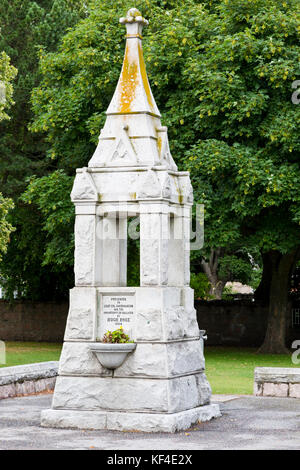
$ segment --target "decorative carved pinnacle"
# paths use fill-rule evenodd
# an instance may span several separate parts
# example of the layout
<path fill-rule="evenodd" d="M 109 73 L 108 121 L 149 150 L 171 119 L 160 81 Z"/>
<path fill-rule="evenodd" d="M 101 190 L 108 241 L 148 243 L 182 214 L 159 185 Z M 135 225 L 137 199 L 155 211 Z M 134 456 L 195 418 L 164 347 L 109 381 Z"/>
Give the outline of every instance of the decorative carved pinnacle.
<path fill-rule="evenodd" d="M 132 9 L 129 9 L 125 17 L 120 18 L 119 22 L 123 24 L 131 23 L 131 24 L 135 22 L 140 23 L 144 26 L 146 26 L 149 24 L 148 20 L 147 20 L 144 18 L 139 10 L 135 8 L 130 8 Z"/>

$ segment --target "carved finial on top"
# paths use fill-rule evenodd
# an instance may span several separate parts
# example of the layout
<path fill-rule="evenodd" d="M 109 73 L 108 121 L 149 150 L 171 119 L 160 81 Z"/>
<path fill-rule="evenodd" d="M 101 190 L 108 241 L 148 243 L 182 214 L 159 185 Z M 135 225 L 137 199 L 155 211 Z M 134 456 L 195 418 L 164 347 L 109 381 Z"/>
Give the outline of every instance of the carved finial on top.
<path fill-rule="evenodd" d="M 148 25 L 150 23 L 144 18 L 139 10 L 135 8 L 132 8 L 128 10 L 126 17 L 122 17 L 119 21 L 121 24 L 125 24 L 127 31 L 127 38 L 134 37 L 140 37 L 141 39 L 141 35 L 143 27 Z"/>

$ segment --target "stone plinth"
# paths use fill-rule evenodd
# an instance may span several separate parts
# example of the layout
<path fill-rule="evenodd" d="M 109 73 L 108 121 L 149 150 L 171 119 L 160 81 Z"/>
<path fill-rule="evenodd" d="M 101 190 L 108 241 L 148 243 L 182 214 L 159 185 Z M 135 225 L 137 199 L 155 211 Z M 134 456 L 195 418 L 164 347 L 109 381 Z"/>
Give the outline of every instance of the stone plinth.
<path fill-rule="evenodd" d="M 218 407 L 210 405 L 211 390 L 205 374 L 205 364 L 193 302 L 193 290 L 189 287 L 122 287 L 117 289 L 110 287 L 74 287 L 71 292 L 70 308 L 56 386 L 51 410 L 47 410 L 42 413 L 42 426 L 54 426 L 57 421 L 61 427 L 130 430 L 135 429 L 147 431 L 173 431 L 183 429 L 199 421 L 203 421 L 219 415 Z M 123 320 L 130 318 L 125 327 L 137 344 L 136 350 L 130 354 L 124 363 L 114 371 L 103 368 L 89 348 L 107 329 L 111 315 L 106 313 L 106 302 L 112 299 L 125 299 L 126 305 L 133 305 L 132 310 L 125 312 Z M 91 411 L 96 412 L 92 417 Z"/>

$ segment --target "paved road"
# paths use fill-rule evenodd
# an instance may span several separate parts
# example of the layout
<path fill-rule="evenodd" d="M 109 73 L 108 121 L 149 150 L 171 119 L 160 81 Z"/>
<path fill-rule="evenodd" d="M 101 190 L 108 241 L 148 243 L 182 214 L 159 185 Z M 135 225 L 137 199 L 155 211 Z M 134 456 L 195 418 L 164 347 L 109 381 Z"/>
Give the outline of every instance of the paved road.
<path fill-rule="evenodd" d="M 107 431 L 87 431 L 40 428 L 39 423 L 40 410 L 50 407 L 52 396 L 48 395 L 32 396 L 0 400 L 0 450 L 9 449 L 67 449 L 136 450 L 140 449 L 161 450 L 224 449 L 300 449 L 300 399 L 285 398 L 247 397 L 215 397 L 222 408 L 223 417 L 195 426 L 191 431 L 174 434 L 150 434 L 138 432 L 130 433 Z"/>

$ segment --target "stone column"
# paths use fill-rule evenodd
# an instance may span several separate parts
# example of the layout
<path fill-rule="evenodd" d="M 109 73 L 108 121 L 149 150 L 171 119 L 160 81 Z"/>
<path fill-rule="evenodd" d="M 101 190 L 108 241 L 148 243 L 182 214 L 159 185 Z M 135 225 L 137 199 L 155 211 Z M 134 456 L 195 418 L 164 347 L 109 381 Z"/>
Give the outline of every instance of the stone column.
<path fill-rule="evenodd" d="M 127 278 L 127 218 L 118 217 L 115 211 L 107 216 L 98 216 L 96 213 L 96 205 L 83 206 L 79 204 L 76 208 L 75 231 L 75 261 L 74 266 L 76 286 L 126 286 Z"/>
<path fill-rule="evenodd" d="M 183 283 L 185 286 L 189 286 L 190 282 L 190 232 L 191 226 L 190 211 L 190 207 L 186 205 L 183 209 L 183 218 L 182 216 L 183 222 L 183 252 L 184 260 L 183 279 Z"/>
<path fill-rule="evenodd" d="M 170 239 L 168 249 L 168 286 L 182 286 L 189 285 L 190 277 L 190 241 L 189 237 L 190 233 L 190 221 L 188 212 L 189 208 L 184 208 L 177 213 L 172 214 L 170 218 Z"/>
<path fill-rule="evenodd" d="M 100 266 L 99 267 L 99 281 L 98 285 L 103 286 L 126 286 L 127 280 L 127 217 L 119 217 L 116 212 L 113 212 L 108 215 L 99 217 L 97 229 L 97 235 L 96 244 L 98 245 Z"/>
<path fill-rule="evenodd" d="M 170 220 L 168 204 L 161 203 L 157 204 L 151 203 L 141 203 L 140 208 L 140 280 L 141 286 L 145 286 L 149 285 L 153 286 L 168 285 L 168 249 L 170 234 Z"/>
<path fill-rule="evenodd" d="M 75 258 L 74 262 L 75 282 L 75 286 L 95 286 L 99 280 L 99 274 L 97 270 L 97 262 L 99 255 L 95 257 L 96 243 L 95 245 L 97 221 L 96 212 L 96 207 L 95 203 L 90 205 L 76 205 L 75 232 Z"/>

